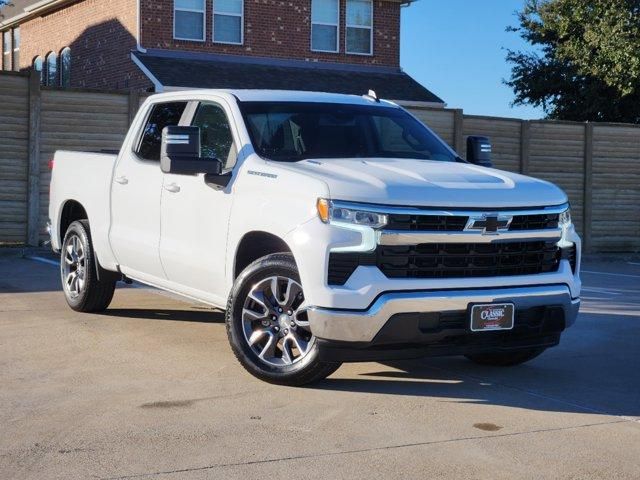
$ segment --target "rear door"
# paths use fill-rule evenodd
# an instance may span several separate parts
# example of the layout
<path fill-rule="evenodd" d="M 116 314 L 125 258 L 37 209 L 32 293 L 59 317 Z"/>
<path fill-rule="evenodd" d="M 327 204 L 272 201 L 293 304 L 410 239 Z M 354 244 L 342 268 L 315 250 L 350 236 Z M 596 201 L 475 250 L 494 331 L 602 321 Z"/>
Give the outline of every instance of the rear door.
<path fill-rule="evenodd" d="M 131 146 L 125 145 L 115 168 L 113 179 L 111 209 L 112 207 L 112 223 L 110 233 L 110 241 L 114 252 L 123 272 L 144 280 L 166 279 L 159 255 L 160 231 L 160 212 L 163 176 L 160 167 L 161 134 L 164 127 L 179 124 L 187 106 L 187 101 L 176 101 L 151 105 L 139 135 Z"/>
<path fill-rule="evenodd" d="M 221 189 L 207 183 L 203 175 L 192 176 L 164 174 L 164 189 L 162 197 L 160 255 L 168 280 L 177 284 L 175 288 L 185 293 L 208 299 L 214 304 L 224 303 L 225 267 L 228 224 L 232 201 L 231 189 L 233 180 L 227 187 Z M 200 102 L 195 109 L 192 120 L 184 122 L 201 128 L 201 157 L 214 158 L 224 161 L 224 172 L 230 172 L 237 162 L 237 137 L 233 130 L 228 106 L 221 100 L 219 102 L 209 101 Z"/>

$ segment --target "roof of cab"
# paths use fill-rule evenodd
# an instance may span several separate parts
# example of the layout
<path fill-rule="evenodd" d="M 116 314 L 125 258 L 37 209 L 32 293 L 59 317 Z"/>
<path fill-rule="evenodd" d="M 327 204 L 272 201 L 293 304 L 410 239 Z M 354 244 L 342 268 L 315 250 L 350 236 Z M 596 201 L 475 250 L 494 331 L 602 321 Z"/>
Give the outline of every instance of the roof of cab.
<path fill-rule="evenodd" d="M 200 96 L 209 94 L 227 94 L 235 96 L 240 102 L 298 102 L 321 103 L 333 103 L 359 105 L 368 105 L 395 106 L 395 104 L 382 100 L 378 103 L 370 97 L 344 94 L 281 90 L 248 90 L 236 89 L 232 90 L 224 89 L 196 89 L 192 90 L 176 91 L 154 95 L 155 98 L 166 96 L 175 98 L 176 97 L 187 98 L 197 93 Z"/>

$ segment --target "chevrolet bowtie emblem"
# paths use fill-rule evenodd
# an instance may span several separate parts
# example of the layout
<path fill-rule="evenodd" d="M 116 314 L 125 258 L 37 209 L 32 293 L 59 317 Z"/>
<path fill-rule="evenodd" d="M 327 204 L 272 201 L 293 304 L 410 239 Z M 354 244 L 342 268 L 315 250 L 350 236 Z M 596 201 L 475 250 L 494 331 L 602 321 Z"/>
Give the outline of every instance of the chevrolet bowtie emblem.
<path fill-rule="evenodd" d="M 512 221 L 512 217 L 506 216 L 502 216 L 498 214 L 485 214 L 480 217 L 471 217 L 465 230 L 481 230 L 483 235 L 498 235 L 500 231 L 507 231 Z"/>

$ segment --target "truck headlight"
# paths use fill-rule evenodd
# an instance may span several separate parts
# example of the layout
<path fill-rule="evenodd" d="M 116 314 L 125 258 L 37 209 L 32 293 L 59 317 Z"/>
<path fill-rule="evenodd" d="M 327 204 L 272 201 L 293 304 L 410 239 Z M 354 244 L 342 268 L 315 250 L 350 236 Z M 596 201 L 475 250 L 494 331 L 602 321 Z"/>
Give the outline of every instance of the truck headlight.
<path fill-rule="evenodd" d="M 570 208 L 566 208 L 568 209 L 561 213 L 560 212 L 559 219 L 559 226 L 562 227 L 569 226 L 572 222 L 571 213 Z"/>
<path fill-rule="evenodd" d="M 562 233 L 561 239 L 558 243 L 558 246 L 563 249 L 566 249 L 574 247 L 574 243 L 569 240 L 570 231 L 572 228 L 572 220 L 571 216 L 570 207 L 568 207 L 564 212 L 560 213 L 559 218 L 558 224 L 561 229 Z"/>
<path fill-rule="evenodd" d="M 325 223 L 337 223 L 350 224 L 368 227 L 376 229 L 384 227 L 388 222 L 388 216 L 384 214 L 374 212 L 361 209 L 354 206 L 347 206 L 339 204 L 335 204 L 329 200 L 325 199 L 319 199 L 317 203 L 317 209 L 320 219 Z"/>

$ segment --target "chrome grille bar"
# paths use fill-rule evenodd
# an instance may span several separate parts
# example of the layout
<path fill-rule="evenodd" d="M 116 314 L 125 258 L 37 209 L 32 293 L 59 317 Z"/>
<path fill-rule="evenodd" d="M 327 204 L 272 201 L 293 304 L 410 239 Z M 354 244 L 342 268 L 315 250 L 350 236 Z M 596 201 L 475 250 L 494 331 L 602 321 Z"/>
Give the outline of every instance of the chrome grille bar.
<path fill-rule="evenodd" d="M 378 231 L 378 244 L 387 246 L 406 245 L 417 245 L 427 243 L 500 243 L 520 241 L 560 241 L 562 234 L 562 228 L 555 229 L 535 230 L 529 230 L 501 232 L 495 235 L 484 235 L 477 231 L 452 232 L 444 231 L 433 232 L 389 231 Z"/>

